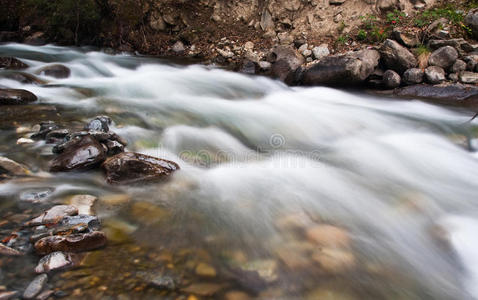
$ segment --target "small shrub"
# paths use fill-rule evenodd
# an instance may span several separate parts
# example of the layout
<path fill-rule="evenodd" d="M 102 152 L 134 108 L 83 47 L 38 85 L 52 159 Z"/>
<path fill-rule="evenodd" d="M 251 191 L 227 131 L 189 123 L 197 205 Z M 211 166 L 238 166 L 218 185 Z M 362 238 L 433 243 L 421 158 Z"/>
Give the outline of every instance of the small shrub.
<path fill-rule="evenodd" d="M 367 32 L 365 30 L 361 29 L 357 34 L 357 38 L 358 40 L 363 41 L 367 39 Z"/>

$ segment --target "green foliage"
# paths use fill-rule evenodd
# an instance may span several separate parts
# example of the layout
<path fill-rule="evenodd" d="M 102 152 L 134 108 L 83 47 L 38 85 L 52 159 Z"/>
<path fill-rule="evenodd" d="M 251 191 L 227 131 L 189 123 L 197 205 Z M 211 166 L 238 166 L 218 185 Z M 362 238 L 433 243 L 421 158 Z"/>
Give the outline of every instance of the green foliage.
<path fill-rule="evenodd" d="M 357 34 L 357 38 L 358 40 L 363 41 L 367 39 L 367 32 L 365 30 L 361 29 L 360 29 Z"/>
<path fill-rule="evenodd" d="M 392 26 L 396 26 L 402 24 L 403 21 L 406 16 L 407 15 L 403 12 L 398 10 L 395 10 L 392 12 L 387 13 L 386 18 L 387 23 L 391 24 Z"/>
<path fill-rule="evenodd" d="M 464 19 L 464 12 L 449 4 L 448 6 L 426 10 L 417 15 L 415 19 L 415 25 L 419 27 L 427 26 L 432 23 L 432 22 L 441 18 L 445 18 L 454 24 L 457 25 L 462 23 Z"/>
<path fill-rule="evenodd" d="M 350 39 L 349 35 L 345 34 L 347 35 L 342 35 L 337 38 L 336 43 L 339 45 L 345 45 L 348 41 Z"/>
<path fill-rule="evenodd" d="M 419 56 L 431 53 L 431 49 L 429 48 L 425 45 L 422 44 L 418 46 L 415 50 L 417 56 Z"/>
<path fill-rule="evenodd" d="M 377 17 L 373 15 L 368 14 L 359 18 L 363 21 L 360 29 L 357 35 L 358 40 L 367 41 L 372 43 L 381 42 L 388 38 L 390 31 L 390 26 L 383 25 L 381 21 Z M 396 16 L 398 15 L 393 15 Z"/>
<path fill-rule="evenodd" d="M 26 0 L 25 7 L 25 13 L 45 19 L 46 23 L 46 28 L 47 34 L 54 36 L 56 40 L 67 42 L 73 42 L 77 43 L 81 40 L 87 37 L 95 36 L 98 32 L 101 20 L 99 9 L 94 0 L 63 0 L 59 1 L 43 0 Z"/>

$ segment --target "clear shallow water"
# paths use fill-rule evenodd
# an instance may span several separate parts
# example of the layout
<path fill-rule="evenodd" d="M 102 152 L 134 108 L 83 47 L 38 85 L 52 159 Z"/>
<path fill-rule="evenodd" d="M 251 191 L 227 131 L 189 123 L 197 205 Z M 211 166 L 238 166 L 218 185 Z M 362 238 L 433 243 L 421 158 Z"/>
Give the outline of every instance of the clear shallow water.
<path fill-rule="evenodd" d="M 202 66 L 177 66 L 163 61 L 125 55 L 112 56 L 97 52 L 50 46 L 38 47 L 13 44 L 0 46 L 0 54 L 18 57 L 31 66 L 26 72 L 32 72 L 48 63 L 60 62 L 72 69 L 72 77 L 60 80 L 46 77 L 47 85 L 27 85 L 3 78 L 0 85 L 28 90 L 40 97 L 37 107 L 55 107 L 55 114 L 34 114 L 17 125 L 33 125 L 46 118 L 71 126 L 98 114 L 108 114 L 115 122 L 114 131 L 130 141 L 128 149 L 176 161 L 183 168 L 167 182 L 138 187 L 110 187 L 99 173 L 41 174 L 42 179 L 25 182 L 8 182 L 0 185 L 0 196 L 5 205 L 4 212 L 21 202 L 20 193 L 33 188 L 55 188 L 48 201 L 62 201 L 70 194 L 89 193 L 101 197 L 96 209 L 113 241 L 106 249 L 94 252 L 84 268 L 89 272 L 84 283 L 69 287 L 68 281 L 60 276 L 54 282 L 60 287 L 80 288 L 95 297 L 125 295 L 141 298 L 170 294 L 141 286 L 142 272 L 153 274 L 168 272 L 183 278 L 174 296 L 187 295 L 186 287 L 192 283 L 213 283 L 222 286 L 215 298 L 222 298 L 232 290 L 245 290 L 252 296 L 264 299 L 364 299 L 478 299 L 478 263 L 476 230 L 478 226 L 478 162 L 476 154 L 463 147 L 467 138 L 477 138 L 477 121 L 466 123 L 473 114 L 454 111 L 421 102 L 384 99 L 326 88 L 291 88 L 267 78 L 247 76 Z M 331 224 L 347 231 L 352 241 L 345 257 L 353 256 L 353 264 L 344 270 L 327 270 L 314 254 L 322 247 L 307 239 L 307 231 L 320 224 Z M 49 152 L 46 145 L 17 146 L 15 130 L 6 126 L 2 132 L 1 154 L 26 163 L 38 172 L 45 171 Z M 267 286 L 252 293 L 241 280 L 245 275 L 231 275 L 231 267 L 273 273 Z M 217 275 L 211 277 L 197 276 L 196 269 L 199 262 L 215 267 Z M 332 261 L 342 263 L 348 259 L 333 252 Z M 171 260 L 160 260 L 167 253 Z"/>

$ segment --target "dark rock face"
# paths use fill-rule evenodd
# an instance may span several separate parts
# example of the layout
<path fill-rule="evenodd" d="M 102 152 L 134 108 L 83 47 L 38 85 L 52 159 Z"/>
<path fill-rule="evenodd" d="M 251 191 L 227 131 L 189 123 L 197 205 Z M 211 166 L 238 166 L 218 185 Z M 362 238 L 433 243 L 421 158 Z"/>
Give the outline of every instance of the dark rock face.
<path fill-rule="evenodd" d="M 64 78 L 68 78 L 70 76 L 71 72 L 69 68 L 63 65 L 59 64 L 54 64 L 52 65 L 46 66 L 41 68 L 34 73 L 37 73 L 35 74 L 48 76 L 60 79 Z"/>
<path fill-rule="evenodd" d="M 32 93 L 26 90 L 20 89 L 0 89 L 0 105 L 20 105 L 25 104 L 36 101 L 37 97 Z"/>
<path fill-rule="evenodd" d="M 124 152 L 107 159 L 102 166 L 105 171 L 108 183 L 122 184 L 142 182 L 159 179 L 169 176 L 173 172 L 179 169 L 179 166 L 174 162 L 153 157 L 137 153 L 129 152 Z"/>
<path fill-rule="evenodd" d="M 459 84 L 460 83 L 452 84 L 445 83 L 438 85 L 431 85 L 421 84 L 404 87 L 396 90 L 395 94 L 399 96 L 405 97 L 429 99 L 433 99 L 435 103 L 450 105 L 459 105 L 478 104 L 478 100 L 474 100 L 478 95 L 478 87 L 474 86 Z"/>
<path fill-rule="evenodd" d="M 103 232 L 97 231 L 81 234 L 73 234 L 65 236 L 51 236 L 45 237 L 37 241 L 34 246 L 37 253 L 41 255 L 45 255 L 56 251 L 71 252 L 78 252 L 87 251 L 95 249 L 102 247 L 106 244 L 107 240 L 106 236 Z"/>
<path fill-rule="evenodd" d="M 435 84 L 441 83 L 441 82 L 445 81 L 445 72 L 443 68 L 436 66 L 430 66 L 425 69 L 425 77 L 428 83 Z"/>
<path fill-rule="evenodd" d="M 28 68 L 28 65 L 13 57 L 0 57 L 0 69 L 23 69 Z"/>
<path fill-rule="evenodd" d="M 272 76 L 278 78 L 283 81 L 289 84 L 295 83 L 294 82 L 295 71 L 304 63 L 304 57 L 296 51 L 293 47 L 289 46 L 276 46 L 272 51 L 269 56 L 269 60 L 272 64 L 271 71 Z"/>
<path fill-rule="evenodd" d="M 50 163 L 50 171 L 54 172 L 58 172 L 89 169 L 103 162 L 106 158 L 106 154 L 102 145 L 96 140 L 89 135 L 79 138 L 79 140 L 74 142 L 59 155 Z"/>
<path fill-rule="evenodd" d="M 39 275 L 29 284 L 24 293 L 23 296 L 24 299 L 32 299 L 40 293 L 44 287 L 48 280 L 48 276 L 46 274 L 43 274 Z"/>
<path fill-rule="evenodd" d="M 432 53 L 428 61 L 430 66 L 437 66 L 446 69 L 450 68 L 455 62 L 458 58 L 458 53 L 455 48 L 454 48 L 450 46 L 446 46 L 440 48 Z"/>
<path fill-rule="evenodd" d="M 388 70 L 384 73 L 383 78 L 383 83 L 385 87 L 391 89 L 399 87 L 401 82 L 401 78 L 399 74 L 392 70 Z"/>
<path fill-rule="evenodd" d="M 451 73 L 459 73 L 466 70 L 467 66 L 467 65 L 463 60 L 457 59 L 450 69 Z"/>
<path fill-rule="evenodd" d="M 424 75 L 424 71 L 421 69 L 417 68 L 413 68 L 405 71 L 403 75 L 403 80 L 405 84 L 409 84 L 409 85 L 413 84 L 417 84 L 422 83 Z"/>
<path fill-rule="evenodd" d="M 375 50 L 361 50 L 363 51 L 354 52 L 338 56 L 331 56 L 323 58 L 316 64 L 305 70 L 302 77 L 301 83 L 305 85 L 347 85 L 361 83 L 370 76 L 378 65 L 380 57 L 380 54 Z"/>
<path fill-rule="evenodd" d="M 408 69 L 416 67 L 418 63 L 414 55 L 406 48 L 395 41 L 387 39 L 383 44 L 379 50 L 380 52 L 383 63 L 388 69 L 394 70 L 401 74 Z"/>
<path fill-rule="evenodd" d="M 108 116 L 97 116 L 92 120 L 85 126 L 85 130 L 91 131 L 95 131 L 108 132 L 109 130 L 109 125 L 111 125 L 112 121 Z"/>

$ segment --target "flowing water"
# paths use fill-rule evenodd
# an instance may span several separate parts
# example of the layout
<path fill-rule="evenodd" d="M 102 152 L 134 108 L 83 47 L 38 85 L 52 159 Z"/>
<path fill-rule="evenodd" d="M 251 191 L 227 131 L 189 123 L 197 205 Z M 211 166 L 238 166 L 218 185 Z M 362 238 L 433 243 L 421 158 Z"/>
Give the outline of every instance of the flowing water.
<path fill-rule="evenodd" d="M 40 203 L 64 201 L 70 194 L 87 193 L 100 197 L 96 209 L 109 236 L 108 247 L 88 254 L 82 267 L 54 275 L 51 284 L 77 298 L 134 299 L 180 299 L 192 294 L 208 294 L 219 299 L 236 295 L 241 291 L 259 299 L 478 299 L 478 155 L 472 151 L 478 147 L 478 121 L 468 122 L 472 114 L 415 101 L 381 98 L 323 87 L 293 88 L 268 78 L 247 76 L 215 68 L 196 65 L 179 65 L 157 59 L 51 46 L 35 47 L 16 44 L 0 45 L 0 55 L 20 58 L 31 67 L 25 71 L 30 73 L 47 64 L 62 63 L 73 71 L 67 80 L 39 76 L 47 82 L 43 85 L 25 84 L 5 78 L 0 79 L 1 86 L 28 89 L 40 98 L 36 104 L 1 112 L 0 154 L 24 163 L 38 173 L 36 179 L 7 181 L 0 184 L 0 213 L 4 215 L 31 209 L 29 197 L 37 196 Z M 112 130 L 130 141 L 128 149 L 176 161 L 182 168 L 167 181 L 141 186 L 109 186 L 99 171 L 58 174 L 46 174 L 51 146 L 40 142 L 29 145 L 16 145 L 16 128 L 50 120 L 71 128 L 99 114 L 111 116 L 115 124 Z M 22 289 L 32 275 L 36 257 L 32 255 L 4 266 L 0 278 L 6 286 Z M 321 241 L 318 245 L 310 231 L 325 224 L 348 235 L 351 241 L 345 246 Z M 150 277 L 168 275 L 176 280 L 176 290 L 165 291 L 148 284 Z M 253 276 L 251 270 L 258 271 L 262 279 Z"/>

